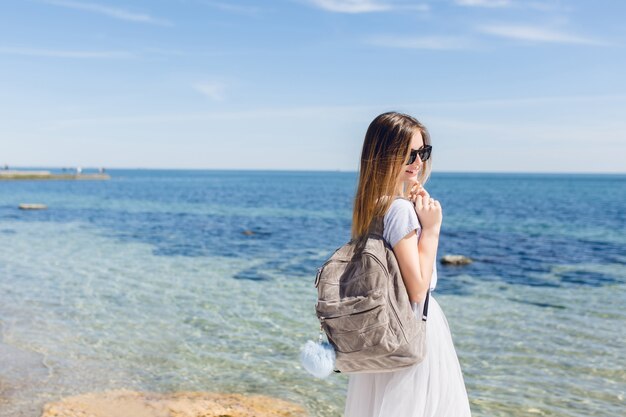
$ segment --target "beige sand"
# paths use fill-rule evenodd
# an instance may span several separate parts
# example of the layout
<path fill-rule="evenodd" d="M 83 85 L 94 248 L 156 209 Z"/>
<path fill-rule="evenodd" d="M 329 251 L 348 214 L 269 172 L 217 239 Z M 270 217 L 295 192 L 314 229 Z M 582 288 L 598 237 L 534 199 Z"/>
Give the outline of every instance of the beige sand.
<path fill-rule="evenodd" d="M 254 417 L 303 417 L 307 415 L 302 407 L 282 400 L 263 396 L 248 396 L 237 394 L 226 394 L 199 392 L 184 392 L 164 394 L 154 393 L 146 393 L 123 390 L 118 390 L 99 393 L 91 393 L 65 398 L 60 401 L 47 404 L 41 417 Z"/>

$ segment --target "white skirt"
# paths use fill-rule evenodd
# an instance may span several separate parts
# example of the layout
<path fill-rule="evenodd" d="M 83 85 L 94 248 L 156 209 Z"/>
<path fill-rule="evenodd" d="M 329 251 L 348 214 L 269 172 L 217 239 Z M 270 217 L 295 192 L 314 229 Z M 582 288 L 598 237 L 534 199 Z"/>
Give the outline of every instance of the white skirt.
<path fill-rule="evenodd" d="M 422 362 L 409 368 L 393 372 L 350 374 L 345 409 L 345 417 L 462 417 L 471 416 L 469 402 L 460 366 L 453 343 L 447 319 L 431 292 L 428 310 L 427 327 L 427 354 Z M 422 312 L 418 309 L 417 313 L 419 318 Z"/>

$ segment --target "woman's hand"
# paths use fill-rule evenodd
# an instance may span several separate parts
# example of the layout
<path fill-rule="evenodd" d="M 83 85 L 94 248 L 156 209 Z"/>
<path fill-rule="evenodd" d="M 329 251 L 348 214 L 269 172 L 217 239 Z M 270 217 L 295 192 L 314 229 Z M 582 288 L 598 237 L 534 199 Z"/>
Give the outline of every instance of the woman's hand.
<path fill-rule="evenodd" d="M 408 199 L 415 203 L 415 202 L 417 195 L 421 195 L 427 198 L 431 197 L 430 196 L 429 193 L 425 190 L 419 181 L 412 181 L 408 188 L 407 189 Z"/>
<path fill-rule="evenodd" d="M 442 221 L 442 209 L 439 201 L 430 197 L 429 194 L 418 181 L 409 188 L 409 198 L 414 204 L 416 213 L 424 230 L 430 230 L 439 234 Z"/>

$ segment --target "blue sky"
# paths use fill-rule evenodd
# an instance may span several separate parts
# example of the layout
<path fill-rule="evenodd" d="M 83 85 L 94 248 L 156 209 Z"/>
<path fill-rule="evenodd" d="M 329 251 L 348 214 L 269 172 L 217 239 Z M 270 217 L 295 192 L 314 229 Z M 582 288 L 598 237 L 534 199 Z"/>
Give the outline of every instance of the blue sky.
<path fill-rule="evenodd" d="M 626 1 L 480 0 L 292 0 L 260 1 L 188 0 L 119 1 L 109 0 L 7 0 L 0 2 L 0 163 L 15 166 L 67 166 L 171 168 L 356 170 L 363 137 L 369 122 L 379 113 L 395 109 L 418 117 L 431 130 L 435 171 L 554 172 L 626 172 Z"/>

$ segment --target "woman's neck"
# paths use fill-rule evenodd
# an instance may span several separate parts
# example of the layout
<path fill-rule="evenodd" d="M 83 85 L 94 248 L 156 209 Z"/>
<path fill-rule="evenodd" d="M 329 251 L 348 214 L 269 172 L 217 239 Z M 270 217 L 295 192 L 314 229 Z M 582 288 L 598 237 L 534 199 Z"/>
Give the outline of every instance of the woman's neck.
<path fill-rule="evenodd" d="M 404 182 L 400 182 L 398 186 L 396 188 L 396 196 L 399 196 L 404 197 L 405 193 L 405 189 L 406 183 Z"/>

